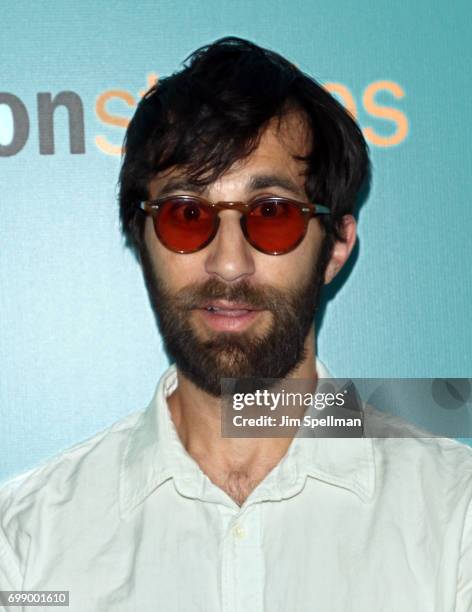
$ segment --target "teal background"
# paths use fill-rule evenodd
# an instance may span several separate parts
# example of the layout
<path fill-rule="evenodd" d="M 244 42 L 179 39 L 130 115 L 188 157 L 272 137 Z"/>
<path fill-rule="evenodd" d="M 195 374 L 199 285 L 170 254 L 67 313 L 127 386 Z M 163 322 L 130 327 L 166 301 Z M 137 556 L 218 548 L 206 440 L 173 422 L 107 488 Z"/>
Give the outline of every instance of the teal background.
<path fill-rule="evenodd" d="M 247 0 L 219 1 L 53 1 L 45 2 L 3 1 L 0 43 L 0 90 L 18 96 L 28 108 L 30 131 L 28 142 L 16 156 L 0 158 L 0 479 L 12 476 L 107 426 L 124 415 L 147 406 L 159 377 L 167 365 L 138 268 L 119 235 L 116 189 L 120 158 L 103 154 L 94 143 L 98 133 L 120 145 L 124 130 L 104 125 L 95 114 L 95 98 L 107 89 L 124 89 L 136 96 L 151 72 L 167 76 L 194 49 L 227 34 L 242 36 L 279 52 L 323 83 L 335 81 L 349 87 L 359 110 L 359 124 L 387 137 L 396 127 L 389 121 L 369 115 L 362 106 L 363 91 L 373 81 L 390 80 L 400 85 L 406 94 L 400 101 L 387 92 L 377 95 L 377 103 L 398 109 L 408 117 L 409 135 L 400 145 L 384 148 L 371 145 L 374 182 L 359 216 L 359 244 L 355 260 L 326 310 L 318 335 L 318 354 L 334 375 L 356 377 L 470 377 L 472 356 L 470 242 L 472 237 L 470 115 L 471 80 L 470 61 L 471 8 L 465 0 L 451 3 L 434 1 L 395 4 L 385 1 Z M 37 93 L 78 92 L 84 105 L 86 150 L 84 155 L 70 155 L 66 112 L 58 109 L 55 118 L 56 154 L 39 155 L 36 110 Z M 0 106 L 0 143 L 9 143 L 13 124 L 7 106 Z M 130 117 L 132 109 L 115 100 L 108 110 Z"/>

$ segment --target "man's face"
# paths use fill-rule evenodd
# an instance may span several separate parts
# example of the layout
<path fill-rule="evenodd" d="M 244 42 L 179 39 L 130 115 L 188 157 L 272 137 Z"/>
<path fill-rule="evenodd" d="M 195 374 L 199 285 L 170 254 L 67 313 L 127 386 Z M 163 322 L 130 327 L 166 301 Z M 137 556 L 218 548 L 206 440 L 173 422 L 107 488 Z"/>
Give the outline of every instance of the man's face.
<path fill-rule="evenodd" d="M 141 255 L 144 277 L 166 350 L 181 372 L 200 388 L 212 395 L 220 396 L 220 378 L 244 378 L 248 377 L 279 378 L 287 376 L 306 356 L 308 335 L 322 284 L 326 257 L 321 254 L 324 233 L 317 219 L 310 219 L 304 240 L 288 254 L 275 256 L 262 253 L 253 248 L 244 237 L 239 223 L 240 213 L 234 210 L 225 210 L 220 213 L 220 224 L 217 234 L 211 243 L 197 253 L 185 254 L 172 252 L 162 245 L 155 234 L 151 217 L 146 218 L 144 237 L 145 247 Z M 178 187 L 176 181 L 186 178 L 184 168 L 174 168 L 153 180 L 149 188 L 151 200 L 166 194 L 201 195 L 211 201 L 246 201 L 257 195 L 283 196 L 307 202 L 305 191 L 305 163 L 294 159 L 292 155 L 306 155 L 309 151 L 309 133 L 299 115 L 291 114 L 280 124 L 272 122 L 262 136 L 259 145 L 249 157 L 236 163 L 216 181 L 202 190 Z M 254 189 L 255 178 L 265 177 L 264 186 Z"/>

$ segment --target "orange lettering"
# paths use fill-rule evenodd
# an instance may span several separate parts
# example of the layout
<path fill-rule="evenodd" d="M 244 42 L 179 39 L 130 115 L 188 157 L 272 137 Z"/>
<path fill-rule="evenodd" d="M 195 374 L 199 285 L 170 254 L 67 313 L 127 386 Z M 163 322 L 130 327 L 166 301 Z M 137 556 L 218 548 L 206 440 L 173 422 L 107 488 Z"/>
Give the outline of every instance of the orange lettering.
<path fill-rule="evenodd" d="M 366 127 L 363 131 L 367 140 L 376 145 L 382 147 L 387 147 L 400 144 L 407 137 L 409 129 L 408 119 L 402 112 L 397 109 L 390 107 L 378 105 L 375 101 L 375 96 L 379 90 L 387 90 L 397 99 L 403 98 L 405 94 L 403 90 L 397 83 L 390 81 L 377 81 L 370 84 L 366 89 L 363 96 L 363 104 L 367 112 L 373 116 L 391 121 L 396 124 L 396 131 L 391 135 L 386 137 L 378 135 L 371 127 Z"/>
<path fill-rule="evenodd" d="M 135 107 L 136 103 L 133 96 L 128 92 L 124 90 L 109 90 L 104 92 L 97 98 L 95 110 L 98 117 L 105 124 L 126 129 L 129 123 L 129 118 L 113 115 L 107 111 L 106 106 L 111 99 L 116 98 L 124 101 L 131 107 Z M 117 145 L 112 145 L 103 135 L 96 135 L 95 140 L 96 146 L 103 152 L 110 155 L 122 155 L 122 147 Z"/>

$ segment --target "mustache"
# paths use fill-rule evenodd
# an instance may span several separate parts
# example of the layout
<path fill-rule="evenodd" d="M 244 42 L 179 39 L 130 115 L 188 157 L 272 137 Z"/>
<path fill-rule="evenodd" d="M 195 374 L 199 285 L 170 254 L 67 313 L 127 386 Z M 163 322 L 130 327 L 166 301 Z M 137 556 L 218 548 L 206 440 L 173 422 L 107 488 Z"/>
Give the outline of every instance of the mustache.
<path fill-rule="evenodd" d="M 210 278 L 202 284 L 194 283 L 186 287 L 173 296 L 173 300 L 176 306 L 184 310 L 191 310 L 199 307 L 207 301 L 220 299 L 232 302 L 239 302 L 244 303 L 255 308 L 270 310 L 276 310 L 282 301 L 287 301 L 287 290 L 282 291 L 275 288 L 262 285 L 255 286 L 244 280 L 230 285 L 223 282 L 216 278 Z"/>

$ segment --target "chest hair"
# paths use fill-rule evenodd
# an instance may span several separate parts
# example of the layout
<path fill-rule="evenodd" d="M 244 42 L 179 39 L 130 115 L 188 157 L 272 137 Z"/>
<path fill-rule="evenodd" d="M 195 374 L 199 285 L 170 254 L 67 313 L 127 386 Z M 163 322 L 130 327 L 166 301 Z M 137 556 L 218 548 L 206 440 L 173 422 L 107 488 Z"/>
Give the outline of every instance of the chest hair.
<path fill-rule="evenodd" d="M 224 491 L 237 504 L 241 506 L 250 494 L 263 479 L 269 470 L 264 470 L 264 473 L 255 474 L 251 474 L 244 470 L 240 469 L 238 470 L 234 469 L 223 474 L 215 474 L 211 475 L 206 473 L 212 482 Z"/>
<path fill-rule="evenodd" d="M 261 480 L 251 478 L 245 471 L 231 471 L 220 478 L 215 484 L 225 491 L 229 497 L 235 501 L 240 507 Z"/>

